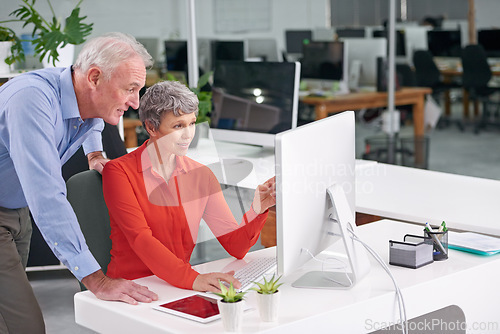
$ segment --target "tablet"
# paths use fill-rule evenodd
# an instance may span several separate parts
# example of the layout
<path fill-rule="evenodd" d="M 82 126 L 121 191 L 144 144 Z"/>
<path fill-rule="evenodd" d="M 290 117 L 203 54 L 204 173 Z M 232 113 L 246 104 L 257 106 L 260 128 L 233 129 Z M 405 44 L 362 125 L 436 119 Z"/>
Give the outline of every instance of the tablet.
<path fill-rule="evenodd" d="M 220 318 L 219 310 L 217 303 L 217 299 L 209 297 L 200 294 L 196 294 L 191 296 L 176 300 L 163 304 L 153 306 L 154 309 L 203 323 L 207 323 Z"/>

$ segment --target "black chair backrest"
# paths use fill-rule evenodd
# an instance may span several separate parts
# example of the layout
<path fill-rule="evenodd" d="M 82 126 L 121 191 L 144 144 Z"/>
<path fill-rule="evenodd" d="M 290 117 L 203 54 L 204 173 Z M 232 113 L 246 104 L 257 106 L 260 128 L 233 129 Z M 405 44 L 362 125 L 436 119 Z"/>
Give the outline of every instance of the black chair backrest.
<path fill-rule="evenodd" d="M 427 87 L 433 87 L 439 84 L 441 80 L 441 75 L 439 70 L 437 66 L 434 61 L 433 57 L 430 51 L 426 50 L 416 50 L 413 55 L 413 62 L 415 69 L 416 82 L 418 86 Z"/>
<path fill-rule="evenodd" d="M 396 64 L 396 71 L 398 78 L 400 86 L 409 87 L 413 87 L 417 86 L 416 80 L 416 76 L 415 72 L 411 67 L 410 65 L 406 64 Z"/>
<path fill-rule="evenodd" d="M 462 55 L 461 57 L 463 70 L 462 81 L 464 88 L 479 88 L 486 87 L 492 76 L 491 69 L 487 61 L 487 56 L 483 46 L 479 45 L 467 45 L 462 51 Z"/>
<path fill-rule="evenodd" d="M 105 274 L 111 258 L 110 252 L 111 248 L 111 243 L 110 234 L 111 230 L 108 210 L 103 196 L 102 185 L 102 177 L 100 173 L 94 170 L 87 170 L 71 177 L 67 182 L 67 197 L 75 212 L 87 244 L 87 245 Z"/>

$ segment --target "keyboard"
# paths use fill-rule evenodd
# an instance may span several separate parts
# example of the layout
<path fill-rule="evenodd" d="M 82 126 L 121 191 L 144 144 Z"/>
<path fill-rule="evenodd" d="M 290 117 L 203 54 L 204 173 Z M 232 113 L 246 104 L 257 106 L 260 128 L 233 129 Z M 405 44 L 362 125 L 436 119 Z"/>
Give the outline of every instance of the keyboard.
<path fill-rule="evenodd" d="M 235 272 L 234 277 L 238 279 L 241 284 L 241 288 L 238 290 L 244 292 L 256 285 L 252 282 L 262 282 L 265 275 L 267 280 L 268 279 L 267 275 L 271 275 L 275 273 L 277 268 L 276 257 L 264 257 L 260 258 L 254 259 L 249 262 L 243 267 Z"/>

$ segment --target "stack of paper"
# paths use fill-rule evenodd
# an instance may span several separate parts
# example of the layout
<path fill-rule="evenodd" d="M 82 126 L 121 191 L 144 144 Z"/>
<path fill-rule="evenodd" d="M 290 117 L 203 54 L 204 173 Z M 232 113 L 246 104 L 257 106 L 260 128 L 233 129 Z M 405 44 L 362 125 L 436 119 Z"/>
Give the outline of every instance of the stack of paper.
<path fill-rule="evenodd" d="M 453 232 L 449 231 L 448 240 L 448 247 L 453 249 L 470 252 L 483 255 L 492 255 L 500 252 L 500 238 L 493 237 L 471 232 Z"/>

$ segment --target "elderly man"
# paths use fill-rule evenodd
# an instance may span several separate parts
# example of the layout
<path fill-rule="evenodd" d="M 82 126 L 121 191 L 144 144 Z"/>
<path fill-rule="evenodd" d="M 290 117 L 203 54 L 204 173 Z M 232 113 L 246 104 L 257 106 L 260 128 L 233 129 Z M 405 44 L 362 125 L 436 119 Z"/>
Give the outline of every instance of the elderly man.
<path fill-rule="evenodd" d="M 32 227 L 29 215 L 30 211 L 45 240 L 55 254 L 88 289 L 101 299 L 122 301 L 133 304 L 157 300 L 156 294 L 130 281 L 114 279 L 105 276 L 86 245 L 74 212 L 66 197 L 66 189 L 60 168 L 78 149 L 82 144 L 91 168 L 101 171 L 107 161 L 101 154 L 102 148 L 100 134 L 105 122 L 116 125 L 123 114 L 129 107 L 137 109 L 139 104 L 139 90 L 145 85 L 146 68 L 152 64 L 151 55 L 132 37 L 119 33 L 112 33 L 87 41 L 72 67 L 47 69 L 30 72 L 16 77 L 0 87 L 0 307 L 0 333 L 45 333 L 45 328 L 41 312 L 25 273 Z"/>

